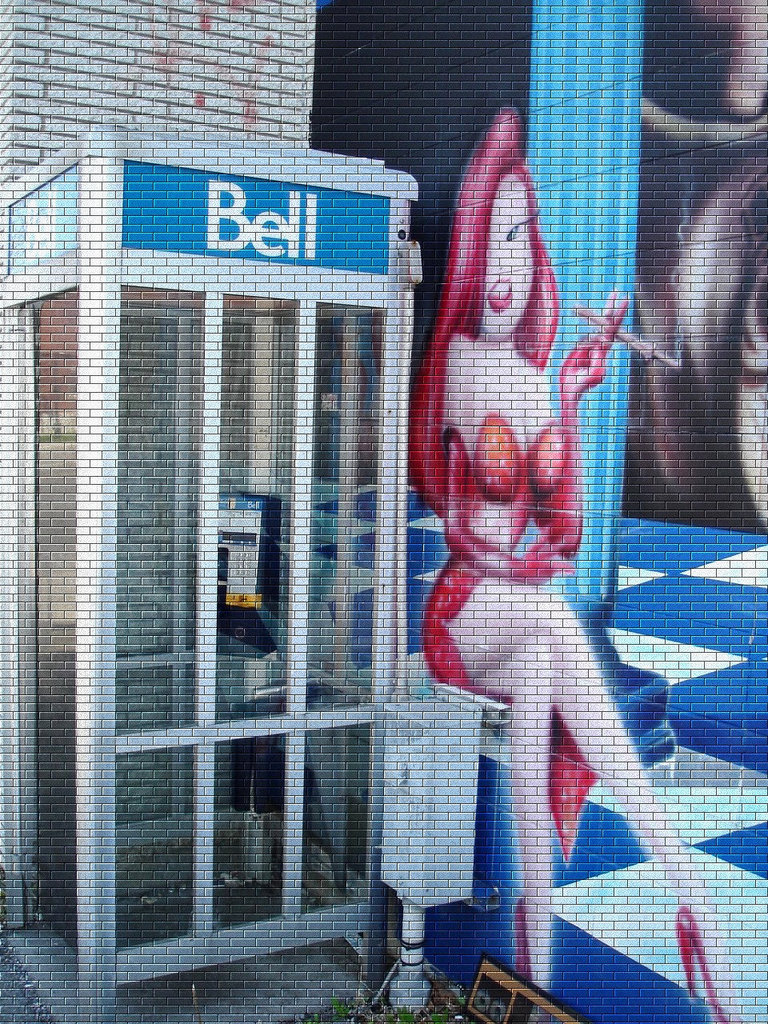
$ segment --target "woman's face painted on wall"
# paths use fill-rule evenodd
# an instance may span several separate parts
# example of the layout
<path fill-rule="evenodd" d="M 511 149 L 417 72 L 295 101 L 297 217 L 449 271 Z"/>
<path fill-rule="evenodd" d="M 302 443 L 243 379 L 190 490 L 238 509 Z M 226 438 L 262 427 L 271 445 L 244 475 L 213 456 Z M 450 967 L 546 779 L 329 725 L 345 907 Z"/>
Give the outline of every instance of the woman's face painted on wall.
<path fill-rule="evenodd" d="M 483 309 L 483 334 L 501 340 L 510 340 L 526 308 L 532 287 L 534 273 L 530 229 L 533 219 L 524 185 L 515 175 L 507 175 L 501 179 L 493 205 L 488 242 Z"/>

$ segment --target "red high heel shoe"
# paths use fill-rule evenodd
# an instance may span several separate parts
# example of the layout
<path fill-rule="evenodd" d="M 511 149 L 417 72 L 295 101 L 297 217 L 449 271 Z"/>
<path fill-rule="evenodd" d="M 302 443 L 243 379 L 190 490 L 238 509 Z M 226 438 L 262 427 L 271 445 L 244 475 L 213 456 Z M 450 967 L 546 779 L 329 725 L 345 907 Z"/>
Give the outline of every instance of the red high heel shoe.
<path fill-rule="evenodd" d="M 710 973 L 705 954 L 704 945 L 697 921 L 689 908 L 682 905 L 678 911 L 676 923 L 677 936 L 683 965 L 691 998 L 698 998 L 696 979 L 696 971 L 697 965 L 703 982 L 705 993 L 705 1000 L 714 1024 L 740 1024 L 736 1019 L 729 1018 L 717 998 L 714 982 Z"/>

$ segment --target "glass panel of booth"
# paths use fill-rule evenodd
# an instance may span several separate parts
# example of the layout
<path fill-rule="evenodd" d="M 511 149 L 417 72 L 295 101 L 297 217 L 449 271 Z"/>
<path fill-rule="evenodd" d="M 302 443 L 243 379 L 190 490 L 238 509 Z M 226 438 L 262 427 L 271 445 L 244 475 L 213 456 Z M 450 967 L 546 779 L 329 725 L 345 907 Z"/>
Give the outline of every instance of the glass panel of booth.
<path fill-rule="evenodd" d="M 383 314 L 378 310 L 320 304 L 317 311 L 317 347 L 315 365 L 315 429 L 313 458 L 308 677 L 307 702 L 310 709 L 334 704 L 366 702 L 371 699 L 374 595 L 374 567 L 376 543 L 378 460 L 380 424 L 379 412 Z"/>
<path fill-rule="evenodd" d="M 118 756 L 116 768 L 116 927 L 118 948 L 141 945 L 189 934 L 192 928 L 193 888 L 193 749 L 187 747 L 170 750 L 149 751 Z"/>
<path fill-rule="evenodd" d="M 223 928 L 279 916 L 282 909 L 283 865 L 283 842 L 285 813 L 286 739 L 284 735 L 240 738 L 216 745 L 214 776 L 214 864 L 213 899 L 214 928 Z"/>
<path fill-rule="evenodd" d="M 74 937 L 76 927 L 75 904 L 75 782 L 76 760 L 74 728 L 76 700 L 76 501 L 77 445 L 76 425 L 78 360 L 78 293 L 74 290 L 33 303 L 35 380 L 34 505 L 34 612 L 35 645 L 36 789 L 36 815 L 38 883 L 38 908 L 43 920 L 67 937 Z"/>
<path fill-rule="evenodd" d="M 216 706 L 218 719 L 250 718 L 282 713 L 286 707 L 286 650 L 288 595 L 287 575 L 292 471 L 295 358 L 297 303 L 230 295 L 224 297 L 222 342 L 219 493 L 219 548 L 217 629 Z"/>
<path fill-rule="evenodd" d="M 116 715 L 118 733 L 190 725 L 194 714 L 195 611 L 202 428 L 204 345 L 204 295 L 196 293 L 127 288 L 123 290 L 120 350 Z M 285 711 L 285 647 L 287 627 L 287 551 L 292 463 L 293 388 L 296 303 L 231 295 L 224 298 L 221 349 L 221 398 L 219 424 L 219 522 L 216 660 L 216 712 L 219 719 L 250 718 Z"/>
<path fill-rule="evenodd" d="M 119 733 L 191 724 L 194 708 L 195 609 L 203 348 L 203 297 L 197 293 L 124 288 L 121 313 L 118 433 L 117 560 L 116 599 L 116 723 Z"/>
<path fill-rule="evenodd" d="M 302 859 L 302 912 L 309 912 L 325 907 L 367 900 L 370 748 L 370 725 L 363 724 L 344 728 L 311 731 L 306 734 L 305 749 Z"/>

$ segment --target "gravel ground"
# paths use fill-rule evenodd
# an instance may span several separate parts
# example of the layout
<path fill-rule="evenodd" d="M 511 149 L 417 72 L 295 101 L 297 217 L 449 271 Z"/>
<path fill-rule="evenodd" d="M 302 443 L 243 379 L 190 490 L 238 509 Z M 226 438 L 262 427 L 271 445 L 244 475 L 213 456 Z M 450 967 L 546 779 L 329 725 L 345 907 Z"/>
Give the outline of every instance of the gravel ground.
<path fill-rule="evenodd" d="M 414 1012 L 392 1009 L 380 1003 L 374 1004 L 362 1000 L 345 1004 L 337 1001 L 323 1012 L 296 1018 L 283 1018 L 279 1024 L 393 1024 L 470 1024 L 463 1011 L 463 994 L 439 982 L 433 983 L 430 1000 L 425 1008 Z M 0 932 L 0 1024 L 56 1024 L 55 1018 L 41 1001 L 37 987 L 9 947 L 4 935 Z M 199 1019 L 193 1009 L 193 1018 Z"/>
<path fill-rule="evenodd" d="M 394 1010 L 386 1005 L 363 1002 L 349 1006 L 336 1002 L 333 1007 L 325 1012 L 306 1017 L 301 1021 L 286 1020 L 281 1024 L 327 1024 L 347 1022 L 351 1024 L 469 1024 L 469 1019 L 464 1013 L 462 999 L 446 985 L 436 982 L 432 986 L 431 995 L 426 1007 L 415 1012 L 404 1010 Z"/>
<path fill-rule="evenodd" d="M 9 950 L 5 938 L 0 933 L 0 1024 L 55 1024 L 54 1019 L 46 1008 L 41 1004 L 35 984 L 31 981 L 22 966 Z"/>

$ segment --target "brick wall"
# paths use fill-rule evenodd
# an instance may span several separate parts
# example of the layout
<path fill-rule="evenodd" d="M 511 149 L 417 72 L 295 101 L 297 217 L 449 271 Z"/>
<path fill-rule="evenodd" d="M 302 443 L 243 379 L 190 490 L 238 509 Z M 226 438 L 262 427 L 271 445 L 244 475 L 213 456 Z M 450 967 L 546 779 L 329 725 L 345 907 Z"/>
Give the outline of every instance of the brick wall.
<path fill-rule="evenodd" d="M 114 0 L 107 5 L 98 0 L 8 0 L 0 5 L 0 174 L 5 178 L 61 149 L 96 124 L 130 129 L 163 128 L 236 132 L 255 138 L 307 144 L 311 95 L 315 0 Z"/>

